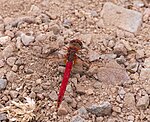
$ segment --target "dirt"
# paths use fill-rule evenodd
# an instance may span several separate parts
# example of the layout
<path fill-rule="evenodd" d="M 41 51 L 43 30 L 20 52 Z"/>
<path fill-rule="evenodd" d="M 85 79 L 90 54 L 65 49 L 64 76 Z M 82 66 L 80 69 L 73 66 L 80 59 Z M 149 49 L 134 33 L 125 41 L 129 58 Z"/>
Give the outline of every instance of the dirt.
<path fill-rule="evenodd" d="M 110 0 L 115 4 L 142 13 L 142 22 L 137 32 L 133 33 L 118 28 L 114 26 L 107 26 L 103 23 L 103 19 L 101 16 L 101 12 L 105 3 L 109 1 L 105 0 L 73 0 L 75 1 L 69 0 L 25 0 L 27 1 L 19 0 L 1 0 L 0 9 L 0 121 L 4 122 L 9 121 L 18 121 L 25 122 L 29 121 L 34 122 L 115 122 L 146 122 L 150 121 L 150 67 L 150 16 L 149 1 L 147 0 L 141 1 L 144 5 L 134 6 L 133 1 L 115 0 Z M 56 110 L 57 98 L 65 67 L 65 55 L 67 51 L 66 47 L 68 47 L 69 41 L 76 38 L 81 40 L 83 44 L 83 48 L 77 53 L 78 57 L 73 68 L 65 94 L 64 99 L 58 111 Z M 108 103 L 108 106 L 103 107 L 103 103 Z M 96 106 L 93 110 L 92 105 Z M 92 109 L 88 111 L 90 107 Z"/>

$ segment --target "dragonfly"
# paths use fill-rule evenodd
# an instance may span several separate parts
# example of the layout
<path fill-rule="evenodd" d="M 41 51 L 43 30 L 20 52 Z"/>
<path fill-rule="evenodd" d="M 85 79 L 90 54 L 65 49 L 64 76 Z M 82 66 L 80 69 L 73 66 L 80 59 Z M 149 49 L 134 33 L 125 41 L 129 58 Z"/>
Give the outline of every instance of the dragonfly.
<path fill-rule="evenodd" d="M 106 76 L 104 76 L 106 72 L 107 69 L 109 69 L 108 76 L 110 72 L 111 75 L 117 74 L 112 70 L 115 68 L 117 73 L 118 72 L 125 71 L 125 68 L 120 67 L 119 69 L 118 66 L 114 67 L 112 62 L 112 66 L 110 62 L 106 67 L 99 68 L 101 67 L 99 61 L 100 63 L 100 60 L 94 61 L 87 61 L 86 59 L 82 59 L 79 55 L 80 55 L 81 50 L 86 49 L 88 48 L 86 47 L 84 47 L 82 41 L 78 39 L 74 39 L 70 41 L 68 46 L 65 50 L 67 51 L 67 54 L 63 57 L 66 61 L 65 68 L 61 84 L 59 89 L 57 103 L 57 111 L 60 106 L 63 100 L 63 99 L 66 89 L 70 76 L 71 72 L 74 70 L 76 65 L 80 63 L 79 61 L 82 61 L 86 68 L 87 67 L 88 67 L 86 72 L 84 72 L 87 76 L 95 78 L 93 75 L 94 74 L 95 74 L 94 71 L 92 71 L 93 73 L 91 76 L 90 73 L 91 68 L 93 70 L 93 69 L 97 72 L 98 69 L 100 68 L 101 73 L 98 73 L 101 75 L 98 77 L 102 77 L 102 81 L 103 80 L 107 79 Z M 60 57 L 59 57 L 57 53 L 57 57 L 53 58 L 51 57 L 56 51 L 58 54 L 58 50 L 53 49 L 47 54 L 49 55 L 39 55 L 35 54 L 40 58 L 45 58 L 52 61 L 52 62 L 57 60 L 58 61 Z M 99 67 L 94 69 L 90 67 L 96 67 L 94 66 L 99 65 Z M 124 77 L 120 75 L 116 77 L 118 77 L 120 78 L 120 79 Z M 50 58 L 48 57 L 50 54 Z M 108 79 L 108 80 L 112 80 L 110 79 Z M 78 69 L 77 71 L 79 71 Z M 117 76 L 113 76 L 115 77 Z M 127 78 L 123 78 L 125 79 Z"/>

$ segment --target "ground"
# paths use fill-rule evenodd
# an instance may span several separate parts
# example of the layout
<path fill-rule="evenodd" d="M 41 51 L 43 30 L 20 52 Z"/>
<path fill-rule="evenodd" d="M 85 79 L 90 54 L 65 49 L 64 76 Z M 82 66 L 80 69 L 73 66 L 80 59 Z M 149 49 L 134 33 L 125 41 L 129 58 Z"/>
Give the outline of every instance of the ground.
<path fill-rule="evenodd" d="M 119 122 L 150 122 L 150 17 L 149 0 L 112 0 L 108 2 L 108 0 L 33 0 L 8 0 L 1 0 L 0 9 L 0 121 L 4 122 L 9 121 L 14 121 L 25 122 L 29 121 L 36 122 Z M 65 56 L 71 39 L 80 39 L 83 44 L 83 48 L 78 52 L 76 61 L 73 67 L 69 81 L 62 104 L 58 110 L 56 108 L 58 94 L 62 79 L 65 66 Z"/>

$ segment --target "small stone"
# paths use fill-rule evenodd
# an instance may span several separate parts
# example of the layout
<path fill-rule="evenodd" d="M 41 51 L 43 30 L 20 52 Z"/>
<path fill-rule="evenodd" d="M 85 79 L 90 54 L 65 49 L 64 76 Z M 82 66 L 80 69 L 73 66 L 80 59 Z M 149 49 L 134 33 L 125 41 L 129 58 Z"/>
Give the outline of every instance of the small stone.
<path fill-rule="evenodd" d="M 46 40 L 47 36 L 46 34 L 38 34 L 35 38 L 36 41 L 42 41 Z"/>
<path fill-rule="evenodd" d="M 66 91 L 70 93 L 72 93 L 73 92 L 71 84 L 68 84 L 66 88 Z"/>
<path fill-rule="evenodd" d="M 23 33 L 21 35 L 21 40 L 24 45 L 27 46 L 32 42 L 33 42 L 35 38 L 33 38 L 35 37 L 31 35 L 29 36 Z"/>
<path fill-rule="evenodd" d="M 16 45 L 17 49 L 21 49 L 21 48 L 23 45 L 21 41 L 21 37 L 18 37 L 16 38 L 17 42 L 16 40 Z"/>
<path fill-rule="evenodd" d="M 8 44 L 10 45 L 6 46 L 2 52 L 2 55 L 5 60 L 9 57 L 13 55 L 14 53 L 14 51 L 15 49 L 13 44 Z"/>
<path fill-rule="evenodd" d="M 145 68 L 150 68 L 150 56 L 149 58 L 145 58 L 144 65 Z"/>
<path fill-rule="evenodd" d="M 4 32 L 5 28 L 5 27 L 4 23 L 0 23 L 0 31 Z"/>
<path fill-rule="evenodd" d="M 92 95 L 94 93 L 93 89 L 89 89 L 86 91 L 87 95 Z"/>
<path fill-rule="evenodd" d="M 82 95 L 85 94 L 85 90 L 83 85 L 82 87 L 79 83 L 78 85 L 77 83 L 76 90 L 77 93 Z"/>
<path fill-rule="evenodd" d="M 150 100 L 148 94 L 146 94 L 146 95 L 141 97 L 141 98 L 138 99 L 137 103 L 137 107 L 141 109 L 145 109 L 149 106 Z"/>
<path fill-rule="evenodd" d="M 19 93 L 17 91 L 13 90 L 10 91 L 10 96 L 14 99 L 15 97 L 16 99 Z"/>
<path fill-rule="evenodd" d="M 138 7 L 143 7 L 144 5 L 144 3 L 140 0 L 133 0 L 133 6 Z"/>
<path fill-rule="evenodd" d="M 0 90 L 2 90 L 6 88 L 7 84 L 7 80 L 5 79 L 1 79 L 0 77 Z"/>
<path fill-rule="evenodd" d="M 58 97 L 56 91 L 52 91 L 49 95 L 49 96 L 52 101 L 56 101 Z"/>
<path fill-rule="evenodd" d="M 69 28 L 70 28 L 72 24 L 70 20 L 68 19 L 64 19 L 63 24 L 64 27 Z"/>
<path fill-rule="evenodd" d="M 0 113 L 0 121 L 4 121 L 7 120 L 7 115 L 4 113 Z"/>
<path fill-rule="evenodd" d="M 5 31 L 5 35 L 10 36 L 8 37 L 12 38 L 16 35 L 12 32 L 13 31 L 7 30 Z"/>
<path fill-rule="evenodd" d="M 30 74 L 34 73 L 34 71 L 28 67 L 25 67 L 25 72 L 26 74 Z"/>
<path fill-rule="evenodd" d="M 87 108 L 87 111 L 91 113 L 96 115 L 97 116 L 105 116 L 106 114 L 106 116 L 111 114 L 112 110 L 112 105 L 108 102 L 103 102 L 102 104 L 98 105 L 92 105 L 92 106 Z"/>
<path fill-rule="evenodd" d="M 121 108 L 116 106 L 115 106 L 111 109 L 114 109 L 112 110 L 118 113 L 121 113 Z"/>
<path fill-rule="evenodd" d="M 41 84 L 42 83 L 42 79 L 37 79 L 36 82 L 36 84 Z"/>
<path fill-rule="evenodd" d="M 34 5 L 32 5 L 29 11 L 30 14 L 35 15 L 39 15 L 41 12 L 40 8 L 38 6 Z"/>
<path fill-rule="evenodd" d="M 76 111 L 80 114 L 78 115 L 83 115 L 87 114 L 87 112 L 86 108 L 82 106 L 81 108 Z"/>
<path fill-rule="evenodd" d="M 125 95 L 124 102 L 125 107 L 130 108 L 131 108 L 131 109 L 135 107 L 135 99 L 134 94 L 130 93 L 126 93 Z"/>
<path fill-rule="evenodd" d="M 91 43 L 92 39 L 92 34 L 81 34 L 80 37 L 81 40 L 85 41 L 86 45 L 89 45 Z"/>
<path fill-rule="evenodd" d="M 127 9 L 120 6 L 118 6 L 110 2 L 106 2 L 103 7 L 103 9 L 101 13 L 101 14 L 103 18 L 105 26 L 106 25 L 113 25 L 122 29 L 126 30 L 130 32 L 136 32 L 141 25 L 142 21 L 142 14 L 136 11 Z"/>
<path fill-rule="evenodd" d="M 12 66 L 16 63 L 14 62 L 18 59 L 15 57 L 9 57 L 7 60 L 7 64 L 10 66 Z"/>
<path fill-rule="evenodd" d="M 104 118 L 102 117 L 97 117 L 96 120 L 96 122 L 103 122 Z"/>
<path fill-rule="evenodd" d="M 95 51 L 91 51 L 93 50 L 89 51 L 88 58 L 89 56 L 89 61 L 91 61 L 91 62 L 96 60 L 100 58 L 100 54 Z"/>
<path fill-rule="evenodd" d="M 101 83 L 97 81 L 98 82 L 95 82 L 93 86 L 94 88 L 99 89 L 102 87 L 102 83 Z"/>
<path fill-rule="evenodd" d="M 7 71 L 6 77 L 8 81 L 13 82 L 17 79 L 17 74 L 15 72 L 11 71 L 10 71 L 8 73 Z"/>
<path fill-rule="evenodd" d="M 118 93 L 121 99 L 123 99 L 125 95 L 125 93 L 126 93 L 122 87 L 118 90 Z"/>
<path fill-rule="evenodd" d="M 53 31 L 54 34 L 56 35 L 60 33 L 60 27 L 57 25 L 52 25 L 54 26 L 50 27 L 50 30 Z"/>
<path fill-rule="evenodd" d="M 107 122 L 115 122 L 119 120 L 115 118 L 109 118 Z"/>
<path fill-rule="evenodd" d="M 139 49 L 141 50 L 136 50 L 136 59 L 144 58 L 144 49 Z"/>
<path fill-rule="evenodd" d="M 68 96 L 64 96 L 65 101 L 70 104 L 71 102 L 72 104 L 73 100 L 72 98 Z"/>
<path fill-rule="evenodd" d="M 76 108 L 77 107 L 77 103 L 75 99 L 73 99 L 71 105 L 72 108 Z"/>
<path fill-rule="evenodd" d="M 5 64 L 5 62 L 4 61 L 0 59 L 0 68 L 4 66 Z"/>
<path fill-rule="evenodd" d="M 128 121 L 129 122 L 134 122 L 134 116 L 130 115 L 127 117 Z"/>
<path fill-rule="evenodd" d="M 66 102 L 62 101 L 62 102 L 59 108 L 58 109 L 58 115 L 61 115 L 59 116 L 63 115 L 67 115 L 68 113 L 68 106 Z"/>
<path fill-rule="evenodd" d="M 0 45 L 5 45 L 6 43 L 11 41 L 11 38 L 8 36 L 2 36 L 4 37 L 0 37 Z"/>
<path fill-rule="evenodd" d="M 38 99 L 43 100 L 44 99 L 44 95 L 40 93 L 36 93 L 38 94 L 36 95 Z"/>
<path fill-rule="evenodd" d="M 85 122 L 85 119 L 84 119 L 78 115 L 74 116 L 73 116 L 71 120 L 71 122 Z"/>
<path fill-rule="evenodd" d="M 108 43 L 108 47 L 112 48 L 113 47 L 115 46 L 115 42 L 112 40 L 111 39 Z"/>
<path fill-rule="evenodd" d="M 150 78 L 150 68 L 142 68 L 140 74 L 140 79 L 143 80 L 149 80 Z"/>
<path fill-rule="evenodd" d="M 17 65 L 13 65 L 12 70 L 12 71 L 17 72 L 18 70 L 18 66 Z"/>
<path fill-rule="evenodd" d="M 105 27 L 103 19 L 101 19 L 95 24 L 100 28 L 101 28 Z"/>
<path fill-rule="evenodd" d="M 143 84 L 143 87 L 150 96 L 150 83 L 148 84 Z"/>
<path fill-rule="evenodd" d="M 125 44 L 123 44 L 119 42 L 117 42 L 114 47 L 114 53 L 118 55 L 127 55 L 127 50 L 124 45 Z"/>

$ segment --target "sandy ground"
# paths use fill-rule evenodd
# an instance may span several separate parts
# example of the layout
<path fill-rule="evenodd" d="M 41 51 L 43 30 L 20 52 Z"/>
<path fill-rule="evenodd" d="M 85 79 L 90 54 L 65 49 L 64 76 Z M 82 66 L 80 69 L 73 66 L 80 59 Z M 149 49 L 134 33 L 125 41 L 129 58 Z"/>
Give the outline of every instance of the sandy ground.
<path fill-rule="evenodd" d="M 119 6 L 139 12 L 142 16 L 142 21 L 137 31 L 133 33 L 126 31 L 115 26 L 106 26 L 101 15 L 104 4 L 109 0 L 29 0 L 8 0 L 0 0 L 0 121 L 4 122 L 11 121 L 28 122 L 26 121 L 37 122 L 150 122 L 150 17 L 149 0 L 140 1 L 140 0 L 133 1 L 129 0 L 111 0 L 111 2 Z M 64 56 L 67 50 L 63 50 L 68 46 L 70 39 L 81 39 L 84 48 L 79 51 L 77 60 L 75 65 L 74 65 L 63 101 L 58 111 L 56 111 L 56 106 L 57 96 L 65 67 L 64 60 L 65 60 Z"/>

